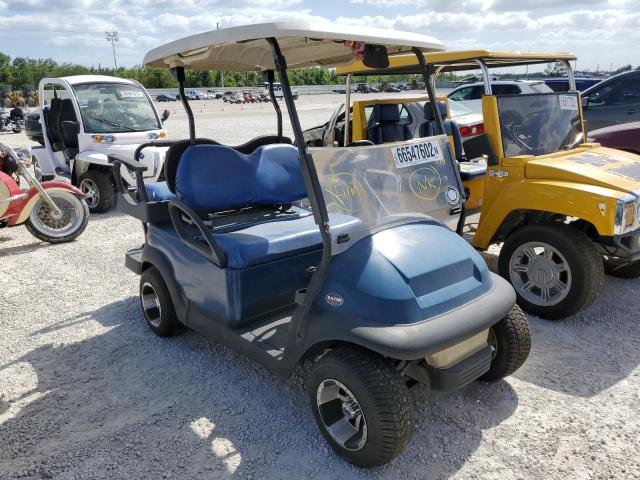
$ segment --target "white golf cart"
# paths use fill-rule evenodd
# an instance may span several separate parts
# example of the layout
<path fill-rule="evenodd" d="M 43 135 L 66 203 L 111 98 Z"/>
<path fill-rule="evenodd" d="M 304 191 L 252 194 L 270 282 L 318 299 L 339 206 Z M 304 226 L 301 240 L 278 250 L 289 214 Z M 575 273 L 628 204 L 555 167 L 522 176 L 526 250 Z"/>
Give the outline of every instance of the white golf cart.
<path fill-rule="evenodd" d="M 145 182 L 156 182 L 162 174 L 166 147 L 161 145 L 168 135 L 162 124 L 170 115 L 166 109 L 160 117 L 146 89 L 136 81 L 108 76 L 82 75 L 58 78 L 43 78 L 39 85 L 40 122 L 43 130 L 44 146 L 32 148 L 32 157 L 44 180 L 56 178 L 65 179 L 81 189 L 92 212 L 105 212 L 115 205 L 116 198 L 112 167 L 107 160 L 107 156 L 115 154 L 138 161 L 147 167 L 144 176 Z M 137 181 L 124 167 L 121 172 L 123 179 L 131 186 Z"/>

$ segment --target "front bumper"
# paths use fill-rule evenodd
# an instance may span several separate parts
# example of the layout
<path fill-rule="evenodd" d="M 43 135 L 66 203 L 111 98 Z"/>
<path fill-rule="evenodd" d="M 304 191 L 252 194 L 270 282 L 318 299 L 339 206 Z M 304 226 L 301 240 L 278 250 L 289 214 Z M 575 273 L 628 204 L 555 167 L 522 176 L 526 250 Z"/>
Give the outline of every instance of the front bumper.
<path fill-rule="evenodd" d="M 598 237 L 596 244 L 601 254 L 611 259 L 618 260 L 623 263 L 631 263 L 640 260 L 640 230 L 634 231 L 609 237 Z"/>

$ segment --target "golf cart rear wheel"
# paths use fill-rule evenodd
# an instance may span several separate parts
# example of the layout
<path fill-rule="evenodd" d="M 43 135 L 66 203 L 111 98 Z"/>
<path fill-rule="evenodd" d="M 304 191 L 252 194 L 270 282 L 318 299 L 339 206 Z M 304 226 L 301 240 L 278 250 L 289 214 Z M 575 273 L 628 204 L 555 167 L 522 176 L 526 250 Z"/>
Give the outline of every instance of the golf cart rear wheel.
<path fill-rule="evenodd" d="M 498 381 L 512 374 L 519 369 L 528 357 L 531 346 L 531 337 L 527 318 L 523 311 L 516 305 L 503 319 L 490 328 L 488 342 L 493 350 L 490 370 L 480 377 L 480 381 Z"/>
<path fill-rule="evenodd" d="M 112 178 L 111 172 L 106 172 L 98 170 L 89 170 L 80 176 L 78 183 L 78 187 L 85 195 L 85 200 L 89 208 L 92 213 L 103 213 L 111 209 L 116 204 L 116 194 L 115 185 Z"/>
<path fill-rule="evenodd" d="M 605 272 L 609 275 L 621 278 L 635 278 L 640 276 L 640 261 L 633 262 L 628 264 L 620 265 L 616 263 L 606 260 L 603 260 Z"/>
<path fill-rule="evenodd" d="M 163 337 L 170 336 L 174 331 L 178 323 L 171 297 L 164 281 L 159 271 L 154 267 L 150 267 L 142 273 L 140 280 L 140 299 L 144 317 L 151 330 L 159 336 Z"/>
<path fill-rule="evenodd" d="M 532 225 L 522 227 L 507 238 L 501 250 L 499 258 L 499 273 L 513 285 L 518 297 L 518 303 L 525 311 L 544 318 L 554 320 L 563 318 L 578 312 L 591 304 L 599 294 L 604 281 L 604 270 L 600 254 L 585 233 L 569 225 L 559 223 Z"/>
<path fill-rule="evenodd" d="M 324 437 L 337 454 L 353 464 L 362 467 L 375 467 L 387 463 L 403 451 L 411 435 L 411 416 L 407 385 L 389 361 L 372 352 L 354 347 L 340 347 L 329 352 L 314 365 L 308 380 L 308 394 L 315 419 Z"/>

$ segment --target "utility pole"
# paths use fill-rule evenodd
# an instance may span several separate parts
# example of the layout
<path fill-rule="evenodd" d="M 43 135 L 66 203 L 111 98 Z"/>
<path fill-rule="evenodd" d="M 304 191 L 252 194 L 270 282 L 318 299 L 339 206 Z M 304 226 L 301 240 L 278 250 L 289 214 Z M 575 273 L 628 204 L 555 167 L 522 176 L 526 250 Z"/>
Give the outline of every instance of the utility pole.
<path fill-rule="evenodd" d="M 115 49 L 115 43 L 113 42 L 118 42 L 119 38 L 119 36 L 118 32 L 114 30 L 115 31 L 105 31 L 105 36 L 106 40 L 111 42 L 113 53 L 115 70 L 117 70 L 117 65 Z"/>
<path fill-rule="evenodd" d="M 221 83 L 220 87 L 223 88 L 224 88 L 224 75 L 223 71 L 220 71 L 220 83 Z M 220 29 L 219 22 L 216 22 L 216 29 L 218 30 Z"/>

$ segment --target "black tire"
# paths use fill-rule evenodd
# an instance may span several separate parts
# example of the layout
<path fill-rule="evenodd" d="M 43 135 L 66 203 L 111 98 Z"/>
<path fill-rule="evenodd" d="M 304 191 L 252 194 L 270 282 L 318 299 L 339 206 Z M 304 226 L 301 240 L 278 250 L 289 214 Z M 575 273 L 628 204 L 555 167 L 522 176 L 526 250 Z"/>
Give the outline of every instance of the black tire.
<path fill-rule="evenodd" d="M 520 368 L 529 356 L 531 345 L 531 337 L 527 318 L 524 312 L 516 305 L 503 319 L 491 327 L 489 334 L 489 343 L 494 348 L 490 370 L 479 378 L 479 380 L 492 382 L 500 380 L 512 374 Z"/>
<path fill-rule="evenodd" d="M 509 264 L 513 255 L 519 247 L 529 242 L 541 242 L 550 246 L 562 254 L 568 267 L 571 277 L 571 283 L 566 296 L 555 304 L 543 305 L 534 303 L 522 297 L 519 291 L 515 288 L 518 298 L 518 303 L 523 310 L 540 317 L 552 320 L 561 319 L 578 312 L 592 304 L 599 294 L 604 282 L 604 269 L 600 254 L 585 233 L 569 225 L 559 224 L 542 224 L 525 226 L 519 229 L 507 238 L 502 248 L 499 256 L 498 265 L 500 275 L 514 285 L 511 277 Z"/>
<path fill-rule="evenodd" d="M 151 330 L 157 335 L 161 337 L 171 336 L 178 326 L 178 322 L 172 300 L 168 290 L 160 272 L 154 267 L 150 267 L 143 272 L 140 279 L 140 284 L 139 295 L 144 318 Z M 151 300 L 156 302 L 155 306 L 150 305 Z M 149 295 L 155 296 L 155 299 L 150 298 Z"/>
<path fill-rule="evenodd" d="M 407 384 L 389 361 L 372 352 L 354 347 L 341 347 L 329 352 L 314 365 L 308 380 L 308 392 L 312 410 L 317 424 L 324 437 L 337 454 L 356 466 L 369 468 L 385 464 L 401 453 L 410 439 L 412 427 L 411 414 Z M 356 450 L 347 448 L 336 441 L 325 426 L 317 399 L 318 391 L 323 382 L 332 380 L 339 382 L 349 389 L 359 405 L 366 423 L 367 433 L 363 446 Z M 334 400 L 336 408 L 343 409 L 341 400 Z M 334 402 L 328 402 L 322 405 L 328 405 Z"/>
<path fill-rule="evenodd" d="M 91 182 L 93 186 L 97 189 L 97 199 L 94 201 L 87 200 L 89 210 L 93 213 L 102 213 L 106 212 L 115 206 L 116 202 L 116 189 L 111 172 L 107 172 L 98 170 L 89 170 L 81 175 L 76 185 L 84 192 L 85 190 L 83 182 Z"/>
<path fill-rule="evenodd" d="M 636 278 L 640 276 L 640 261 L 633 262 L 622 266 L 617 266 L 620 264 L 609 261 L 605 259 L 603 261 L 606 274 L 620 278 Z"/>

